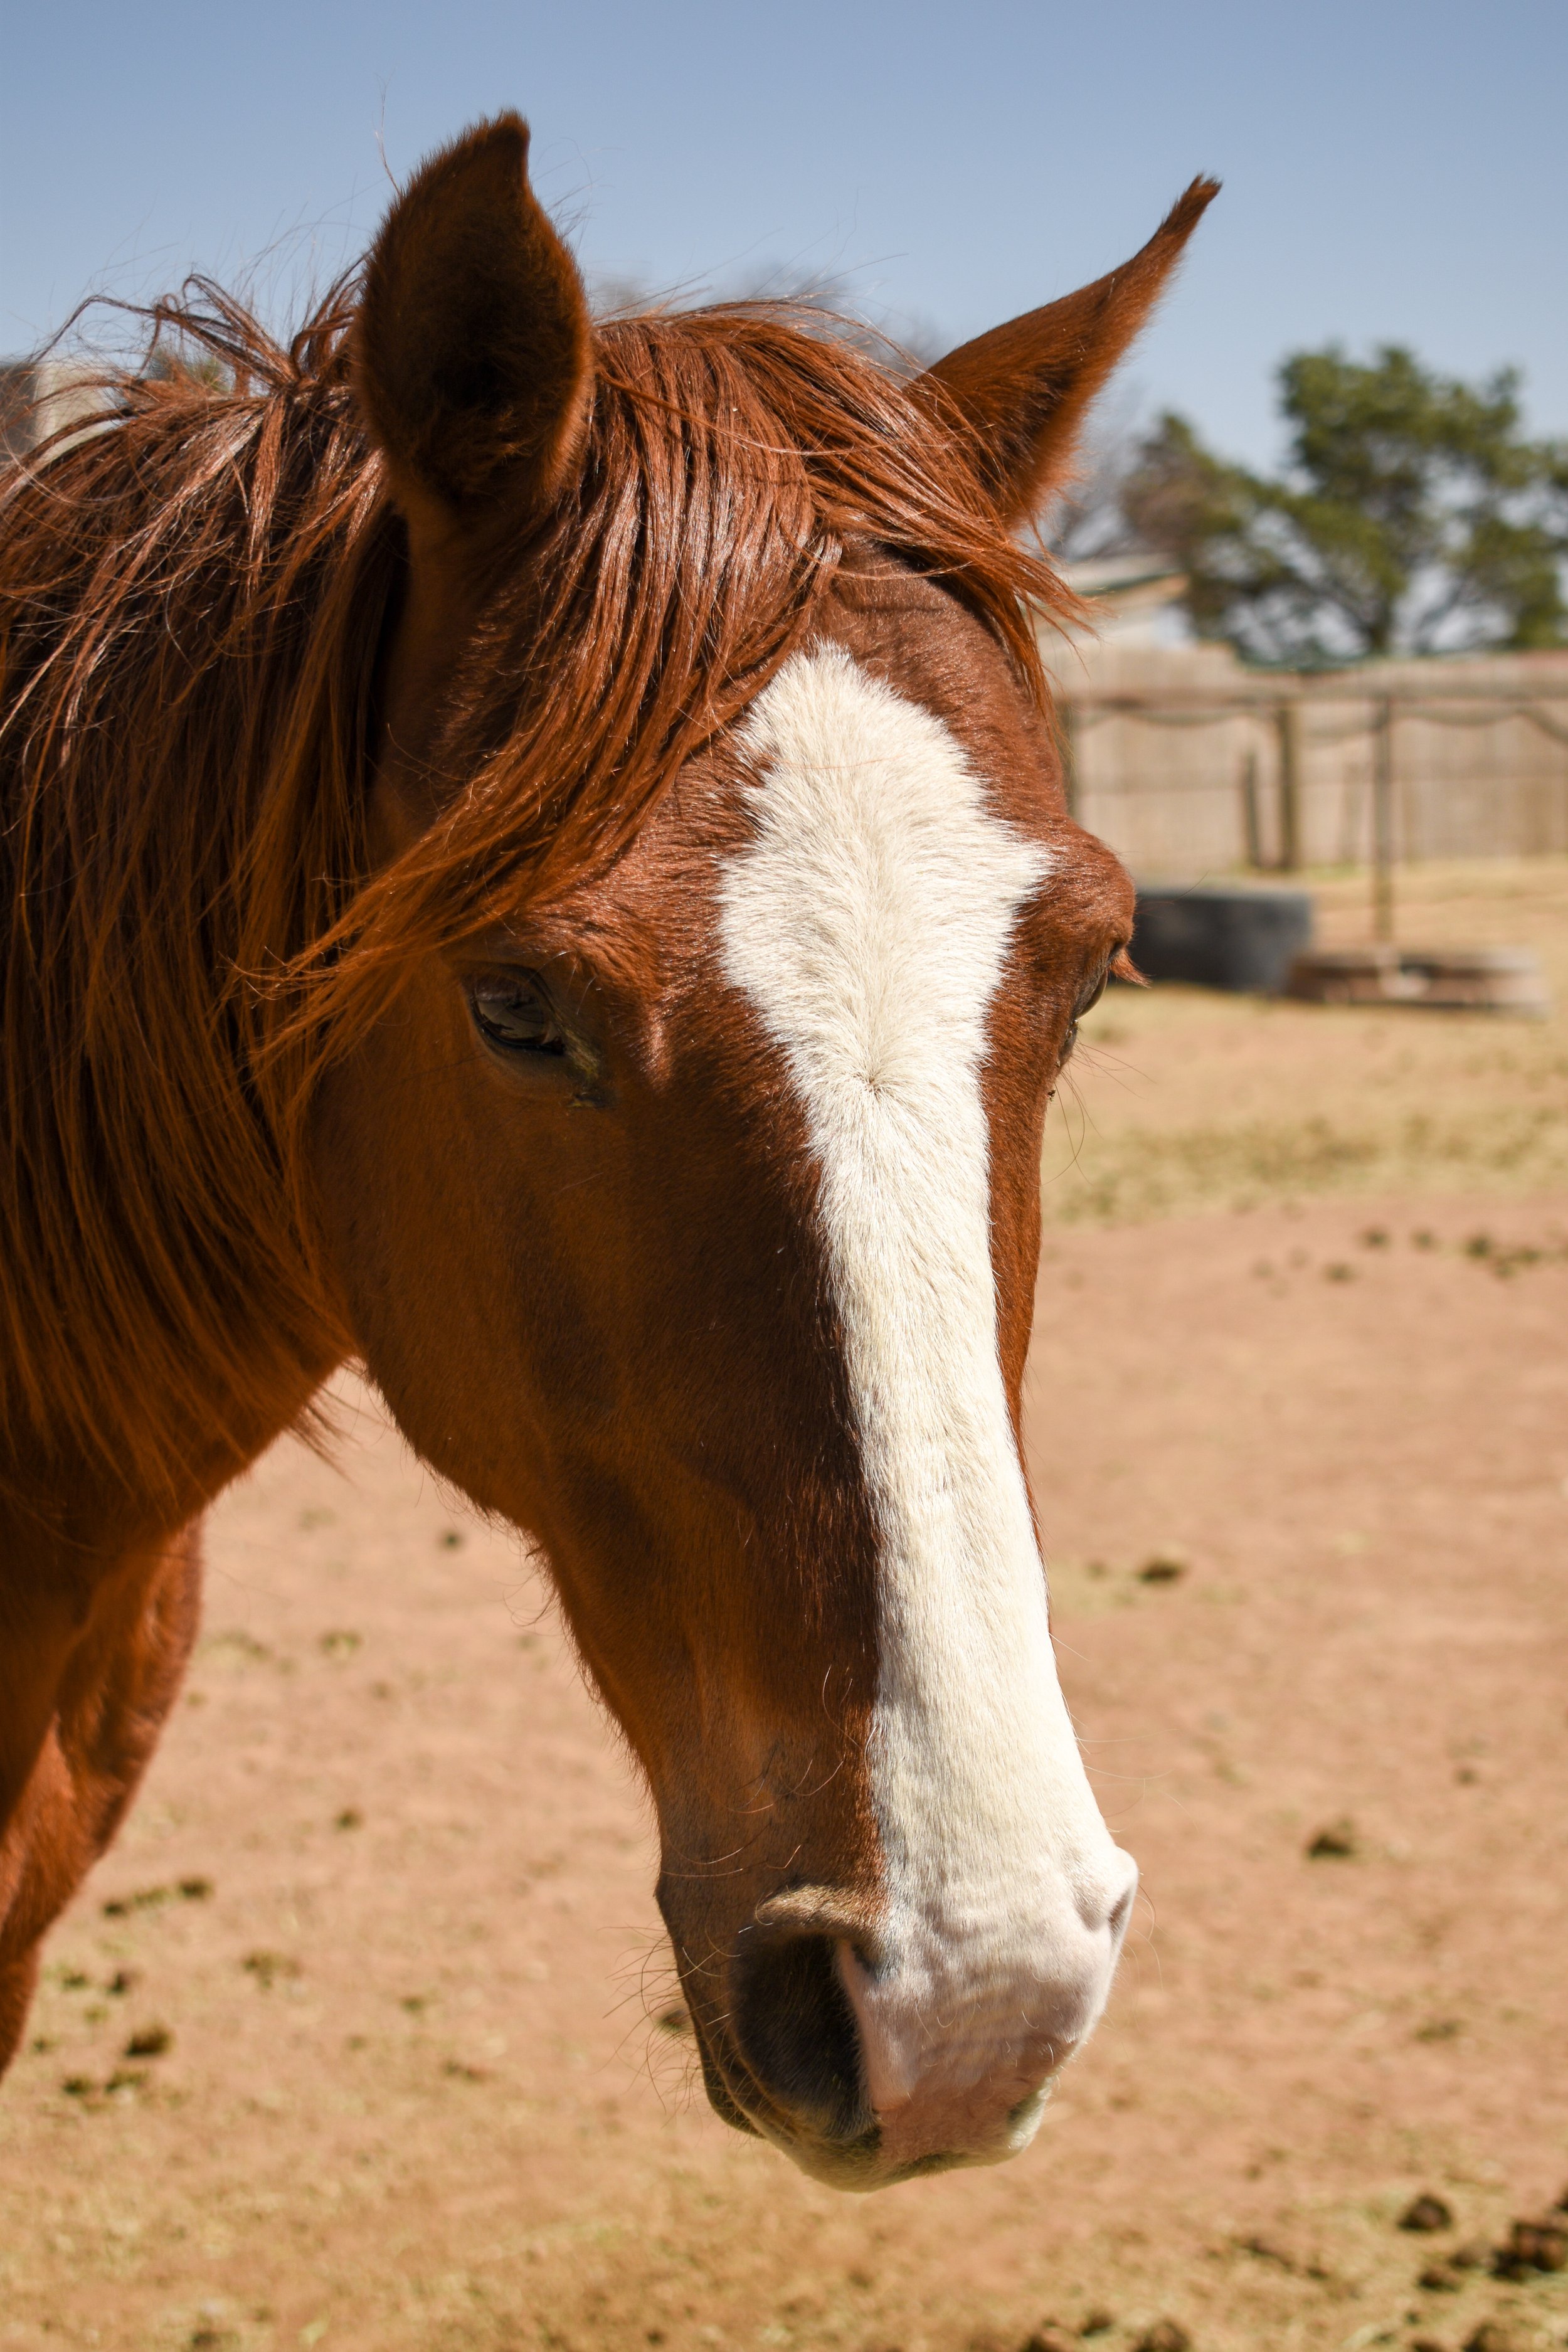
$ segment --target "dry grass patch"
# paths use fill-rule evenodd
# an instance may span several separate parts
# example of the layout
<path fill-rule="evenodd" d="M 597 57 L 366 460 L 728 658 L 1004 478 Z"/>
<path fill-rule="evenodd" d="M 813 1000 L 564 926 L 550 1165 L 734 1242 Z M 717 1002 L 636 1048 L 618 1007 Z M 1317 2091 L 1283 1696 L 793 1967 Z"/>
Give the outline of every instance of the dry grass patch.
<path fill-rule="evenodd" d="M 1568 1185 L 1568 860 L 1552 859 L 1425 867 L 1402 878 L 1401 936 L 1412 943 L 1526 945 L 1540 956 L 1555 1000 L 1548 1021 L 1328 1007 L 1228 997 L 1190 988 L 1115 989 L 1084 1024 L 1080 1049 L 1047 1133 L 1043 1198 L 1047 1223 L 1117 1224 L 1211 1209 L 1247 1210 L 1271 1201 L 1343 1192 L 1540 1193 Z M 1322 940 L 1340 945 L 1367 934 L 1363 877 L 1311 877 Z"/>

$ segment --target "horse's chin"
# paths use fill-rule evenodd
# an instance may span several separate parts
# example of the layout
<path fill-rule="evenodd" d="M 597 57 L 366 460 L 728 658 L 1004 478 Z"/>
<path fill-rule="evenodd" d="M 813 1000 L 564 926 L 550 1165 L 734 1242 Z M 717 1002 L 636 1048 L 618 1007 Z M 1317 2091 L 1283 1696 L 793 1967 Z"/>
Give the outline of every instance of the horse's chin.
<path fill-rule="evenodd" d="M 742 2134 L 753 2137 L 766 2137 L 762 2128 L 747 2113 L 731 2094 L 721 2068 L 710 2052 L 701 2026 L 694 2021 L 694 2030 L 706 2094 L 712 2111 L 723 2122 Z"/>
<path fill-rule="evenodd" d="M 889 2153 L 881 2127 L 876 2126 L 847 2147 L 786 2137 L 765 2124 L 748 2123 L 745 2126 L 768 2141 L 813 2180 L 842 2192 L 865 2194 L 958 2169 L 994 2166 L 1009 2160 L 1029 2144 L 1037 2130 L 1047 2095 L 1041 2091 L 1028 2103 L 1034 2113 L 1021 2128 L 1015 2126 L 986 2146 L 972 2148 L 931 2150 L 902 2161 Z"/>

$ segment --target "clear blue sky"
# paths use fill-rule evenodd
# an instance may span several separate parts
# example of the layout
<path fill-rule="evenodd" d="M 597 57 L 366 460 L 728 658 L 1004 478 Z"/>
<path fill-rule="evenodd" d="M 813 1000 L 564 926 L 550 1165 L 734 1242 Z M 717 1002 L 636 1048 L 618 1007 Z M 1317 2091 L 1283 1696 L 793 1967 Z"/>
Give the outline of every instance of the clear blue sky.
<path fill-rule="evenodd" d="M 1136 247 L 1195 170 L 1226 181 L 1178 287 L 1132 365 L 1142 399 L 1185 408 L 1221 446 L 1260 458 L 1276 446 L 1270 373 L 1284 350 L 1326 341 L 1405 340 L 1443 368 L 1471 374 L 1517 362 L 1538 428 L 1568 433 L 1568 8 L 1563 0 L 1085 0 L 800 1 L 767 7 L 700 0 L 271 0 L 262 7 L 184 0 L 15 0 L 0 53 L 0 349 L 22 350 L 54 328 L 89 287 L 147 295 L 196 266 L 231 277 L 270 250 L 269 305 L 353 255 L 371 234 L 394 177 L 480 112 L 515 103 L 534 124 L 536 179 L 592 274 L 726 289 L 763 263 L 847 278 L 860 302 L 957 340 L 1096 275 Z"/>

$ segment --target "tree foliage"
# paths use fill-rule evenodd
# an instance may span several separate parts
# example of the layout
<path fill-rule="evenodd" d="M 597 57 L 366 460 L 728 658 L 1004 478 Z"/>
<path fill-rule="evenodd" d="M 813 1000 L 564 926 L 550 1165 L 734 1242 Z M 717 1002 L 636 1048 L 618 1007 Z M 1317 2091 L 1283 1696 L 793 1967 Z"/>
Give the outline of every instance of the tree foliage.
<path fill-rule="evenodd" d="M 1568 444 L 1530 441 L 1521 431 L 1517 372 L 1506 369 L 1479 386 L 1437 375 L 1403 348 L 1386 345 L 1363 364 L 1335 347 L 1289 356 L 1279 372 L 1281 407 L 1290 432 L 1286 467 L 1272 479 L 1212 455 L 1185 419 L 1168 413 L 1142 441 L 1121 490 L 1125 521 L 1141 541 L 1172 554 L 1188 574 L 1188 607 L 1200 634 L 1228 639 L 1247 659 L 1311 666 L 1363 657 L 1481 648 L 1529 649 L 1564 643 L 1563 557 L 1568 551 Z"/>

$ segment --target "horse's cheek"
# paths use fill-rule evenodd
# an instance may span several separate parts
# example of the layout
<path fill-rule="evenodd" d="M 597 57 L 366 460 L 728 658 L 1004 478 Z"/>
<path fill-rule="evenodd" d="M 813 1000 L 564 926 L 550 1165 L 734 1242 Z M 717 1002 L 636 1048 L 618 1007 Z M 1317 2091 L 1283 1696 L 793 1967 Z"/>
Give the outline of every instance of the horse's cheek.
<path fill-rule="evenodd" d="M 457 1048 L 466 1045 L 416 986 L 326 1075 L 312 1122 L 311 1159 L 329 1277 L 339 1292 L 360 1353 L 416 1451 L 460 1482 L 478 1415 L 480 1378 L 467 1293 L 474 1287 L 473 1258 L 490 1265 L 482 1155 Z M 485 1323 L 488 1337 L 504 1325 L 492 1291 Z"/>

